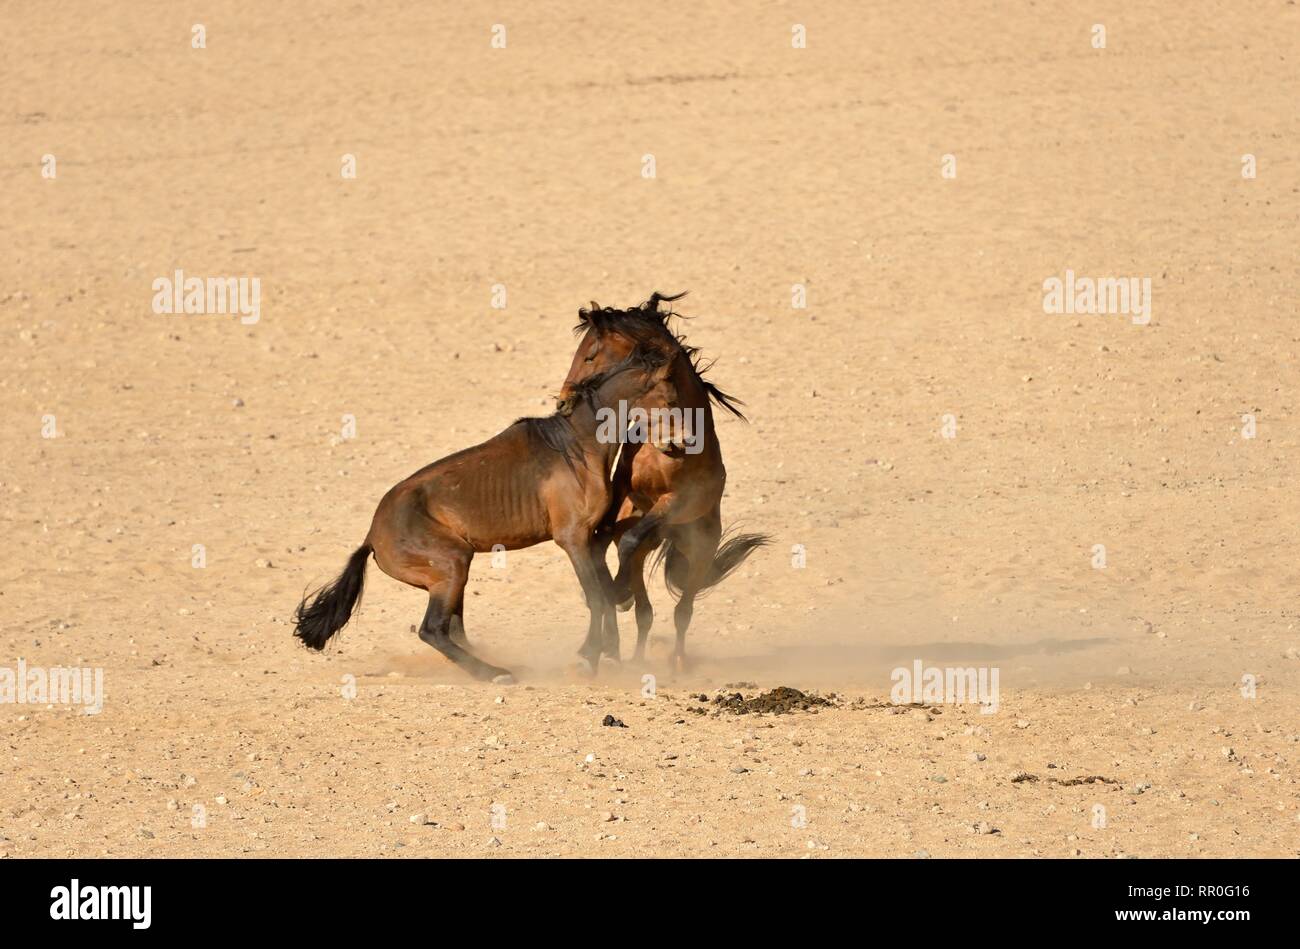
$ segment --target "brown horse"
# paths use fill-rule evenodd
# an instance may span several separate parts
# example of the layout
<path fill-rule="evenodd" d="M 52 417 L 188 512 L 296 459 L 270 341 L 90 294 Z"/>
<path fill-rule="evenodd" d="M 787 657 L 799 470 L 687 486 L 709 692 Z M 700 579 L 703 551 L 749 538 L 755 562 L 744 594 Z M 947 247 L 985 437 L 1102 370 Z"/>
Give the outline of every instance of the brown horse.
<path fill-rule="evenodd" d="M 508 671 L 485 663 L 468 652 L 463 623 L 464 591 L 473 554 L 498 549 L 520 549 L 552 539 L 569 555 L 591 612 L 587 638 L 580 652 L 594 673 L 602 650 L 617 658 L 617 630 L 603 555 L 607 545 L 596 547 L 595 531 L 613 501 L 611 474 L 622 441 L 608 420 L 611 413 L 628 406 L 650 410 L 670 408 L 677 398 L 670 377 L 674 352 L 658 340 L 632 348 L 572 389 L 565 414 L 521 419 L 494 438 L 429 465 L 393 487 L 380 502 L 366 538 L 337 579 L 303 600 L 296 611 L 296 637 L 318 651 L 347 623 L 362 592 L 365 568 L 371 551 L 380 569 L 395 579 L 427 591 L 430 601 L 419 631 L 420 638 L 479 679 L 509 677 Z M 612 643 L 603 643 L 602 628 L 611 631 Z"/>
<path fill-rule="evenodd" d="M 769 542 L 764 534 L 738 534 L 719 546 L 722 535 L 720 504 L 727 476 L 713 422 L 713 403 L 744 421 L 739 402 L 702 377 L 709 367 L 700 363 L 698 352 L 668 326 L 672 310 L 660 310 L 659 304 L 681 298 L 655 293 L 643 304 L 625 311 L 596 305 L 580 311 L 580 322 L 574 331 L 583 335 L 557 403 L 558 412 L 575 411 L 584 385 L 643 346 L 672 351 L 669 376 L 677 395 L 677 406 L 695 423 L 666 436 L 646 438 L 625 448 L 614 476 L 615 493 L 609 516 L 602 523 L 596 539 L 601 558 L 610 540 L 617 540 L 619 566 L 612 593 L 621 610 L 635 602 L 638 633 L 635 658 L 642 661 L 653 615 L 642 572 L 646 557 L 660 545 L 667 587 L 679 598 L 674 612 L 676 643 L 672 658 L 674 666 L 685 667 L 685 638 L 697 596 L 736 569 L 754 549 Z"/>

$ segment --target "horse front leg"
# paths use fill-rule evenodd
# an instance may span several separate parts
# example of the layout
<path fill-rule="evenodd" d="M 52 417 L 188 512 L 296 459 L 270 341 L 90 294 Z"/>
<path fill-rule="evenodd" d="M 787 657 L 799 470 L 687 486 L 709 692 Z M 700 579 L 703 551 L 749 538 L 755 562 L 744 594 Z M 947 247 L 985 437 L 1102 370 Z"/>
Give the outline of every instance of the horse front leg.
<path fill-rule="evenodd" d="M 592 674 L 596 674 L 602 652 L 619 660 L 616 621 L 612 602 L 608 594 L 609 585 L 608 570 L 602 563 L 598 564 L 594 552 L 595 545 L 590 535 L 576 538 L 555 539 L 557 543 L 568 555 L 584 594 L 589 610 L 589 625 L 586 637 L 578 652 L 586 662 Z M 604 631 L 607 621 L 614 624 L 614 635 L 612 643 L 607 643 Z"/>

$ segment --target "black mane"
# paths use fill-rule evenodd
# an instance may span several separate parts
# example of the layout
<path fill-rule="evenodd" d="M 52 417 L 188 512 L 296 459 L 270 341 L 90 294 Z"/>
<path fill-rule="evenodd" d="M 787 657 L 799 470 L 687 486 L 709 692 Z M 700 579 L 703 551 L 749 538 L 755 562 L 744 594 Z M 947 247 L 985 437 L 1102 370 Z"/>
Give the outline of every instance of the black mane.
<path fill-rule="evenodd" d="M 660 310 L 659 303 L 676 301 L 686 295 L 685 291 L 675 295 L 666 295 L 655 291 L 645 303 L 626 309 L 603 307 L 592 300 L 590 308 L 579 309 L 579 322 L 574 328 L 575 335 L 593 328 L 598 334 L 610 330 L 624 333 L 643 343 L 657 335 L 665 335 L 686 355 L 692 370 L 712 401 L 743 421 L 748 420 L 739 407 L 745 403 L 729 395 L 705 377 L 714 361 L 704 361 L 698 348 L 687 343 L 685 336 L 674 331 L 670 323 L 671 318 L 685 319 L 671 309 Z"/>

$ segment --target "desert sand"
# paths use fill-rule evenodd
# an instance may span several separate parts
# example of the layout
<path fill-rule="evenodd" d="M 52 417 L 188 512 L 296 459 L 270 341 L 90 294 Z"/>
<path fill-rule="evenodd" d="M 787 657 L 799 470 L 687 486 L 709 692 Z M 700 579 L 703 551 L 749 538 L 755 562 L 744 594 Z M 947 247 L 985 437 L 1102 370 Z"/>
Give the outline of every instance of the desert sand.
<path fill-rule="evenodd" d="M 1300 8 L 1291 2 L 924 3 L 413 4 L 225 1 L 195 12 L 166 3 L 78 3 L 4 14 L 0 356 L 0 665 L 102 669 L 103 711 L 39 702 L 0 703 L 0 856 L 1199 856 L 1300 854 L 1296 361 Z M 682 331 L 716 363 L 710 376 L 745 402 L 750 422 L 718 418 L 729 478 L 723 521 L 774 539 L 697 606 L 686 674 L 668 670 L 672 598 L 652 579 L 657 618 L 648 662 L 583 677 L 572 667 L 587 615 L 568 560 L 552 543 L 474 564 L 465 623 L 478 654 L 515 671 L 515 686 L 474 683 L 415 636 L 425 597 L 370 568 L 361 611 L 323 655 L 292 639 L 292 613 L 304 591 L 337 575 L 386 489 L 419 467 L 550 407 L 570 362 L 580 305 L 634 305 L 654 291 L 684 291 Z M 915 662 L 999 670 L 998 711 L 962 704 L 890 705 L 891 671 Z M 1044 280 L 1075 275 L 1150 279 L 1150 315 L 1044 313 Z M 259 279 L 257 316 L 154 312 L 155 280 L 184 275 Z M 834 707 L 771 716 L 719 713 L 714 696 L 779 686 L 836 695 Z"/>

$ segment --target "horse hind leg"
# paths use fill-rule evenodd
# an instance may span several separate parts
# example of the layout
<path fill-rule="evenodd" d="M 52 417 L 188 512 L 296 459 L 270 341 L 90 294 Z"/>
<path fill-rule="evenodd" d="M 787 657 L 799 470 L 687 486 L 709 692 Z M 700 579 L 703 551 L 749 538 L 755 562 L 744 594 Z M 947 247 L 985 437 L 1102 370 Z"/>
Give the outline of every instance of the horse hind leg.
<path fill-rule="evenodd" d="M 706 517 L 674 529 L 670 538 L 673 548 L 665 565 L 665 572 L 672 571 L 679 583 L 682 592 L 674 611 L 674 619 L 676 636 L 672 665 L 675 671 L 685 671 L 687 664 L 685 640 L 692 619 L 695 599 L 701 590 L 709 584 L 721 535 L 721 520 Z"/>
<path fill-rule="evenodd" d="M 513 677 L 507 669 L 493 666 L 479 659 L 451 638 L 451 621 L 454 615 L 454 609 L 445 589 L 436 587 L 430 591 L 429 605 L 419 631 L 420 638 L 477 679 L 485 681 L 513 681 Z"/>
<path fill-rule="evenodd" d="M 449 636 L 453 643 L 465 649 L 469 648 L 469 643 L 463 622 L 463 596 L 461 602 L 456 608 L 450 617 L 449 626 Z"/>
<path fill-rule="evenodd" d="M 429 595 L 429 603 L 418 633 L 421 639 L 477 679 L 486 681 L 503 677 L 512 678 L 508 670 L 488 664 L 474 656 L 457 638 L 463 639 L 463 597 L 473 550 L 457 539 L 435 535 L 422 542 L 418 549 L 407 549 L 395 553 L 384 543 L 377 548 L 376 561 L 382 570 L 400 581 L 425 589 Z"/>
<path fill-rule="evenodd" d="M 634 661 L 643 662 L 645 657 L 645 651 L 654 617 L 654 611 L 645 586 L 644 575 L 641 571 L 637 571 L 631 578 L 637 628 L 637 639 L 634 654 Z"/>
<path fill-rule="evenodd" d="M 624 601 L 617 604 L 617 610 L 624 611 L 634 605 L 637 625 L 637 640 L 634 656 L 634 661 L 643 661 L 650 629 L 653 623 L 654 612 L 645 587 L 645 560 L 660 544 L 662 535 L 658 530 L 645 537 L 632 553 L 627 564 L 627 587 Z"/>

